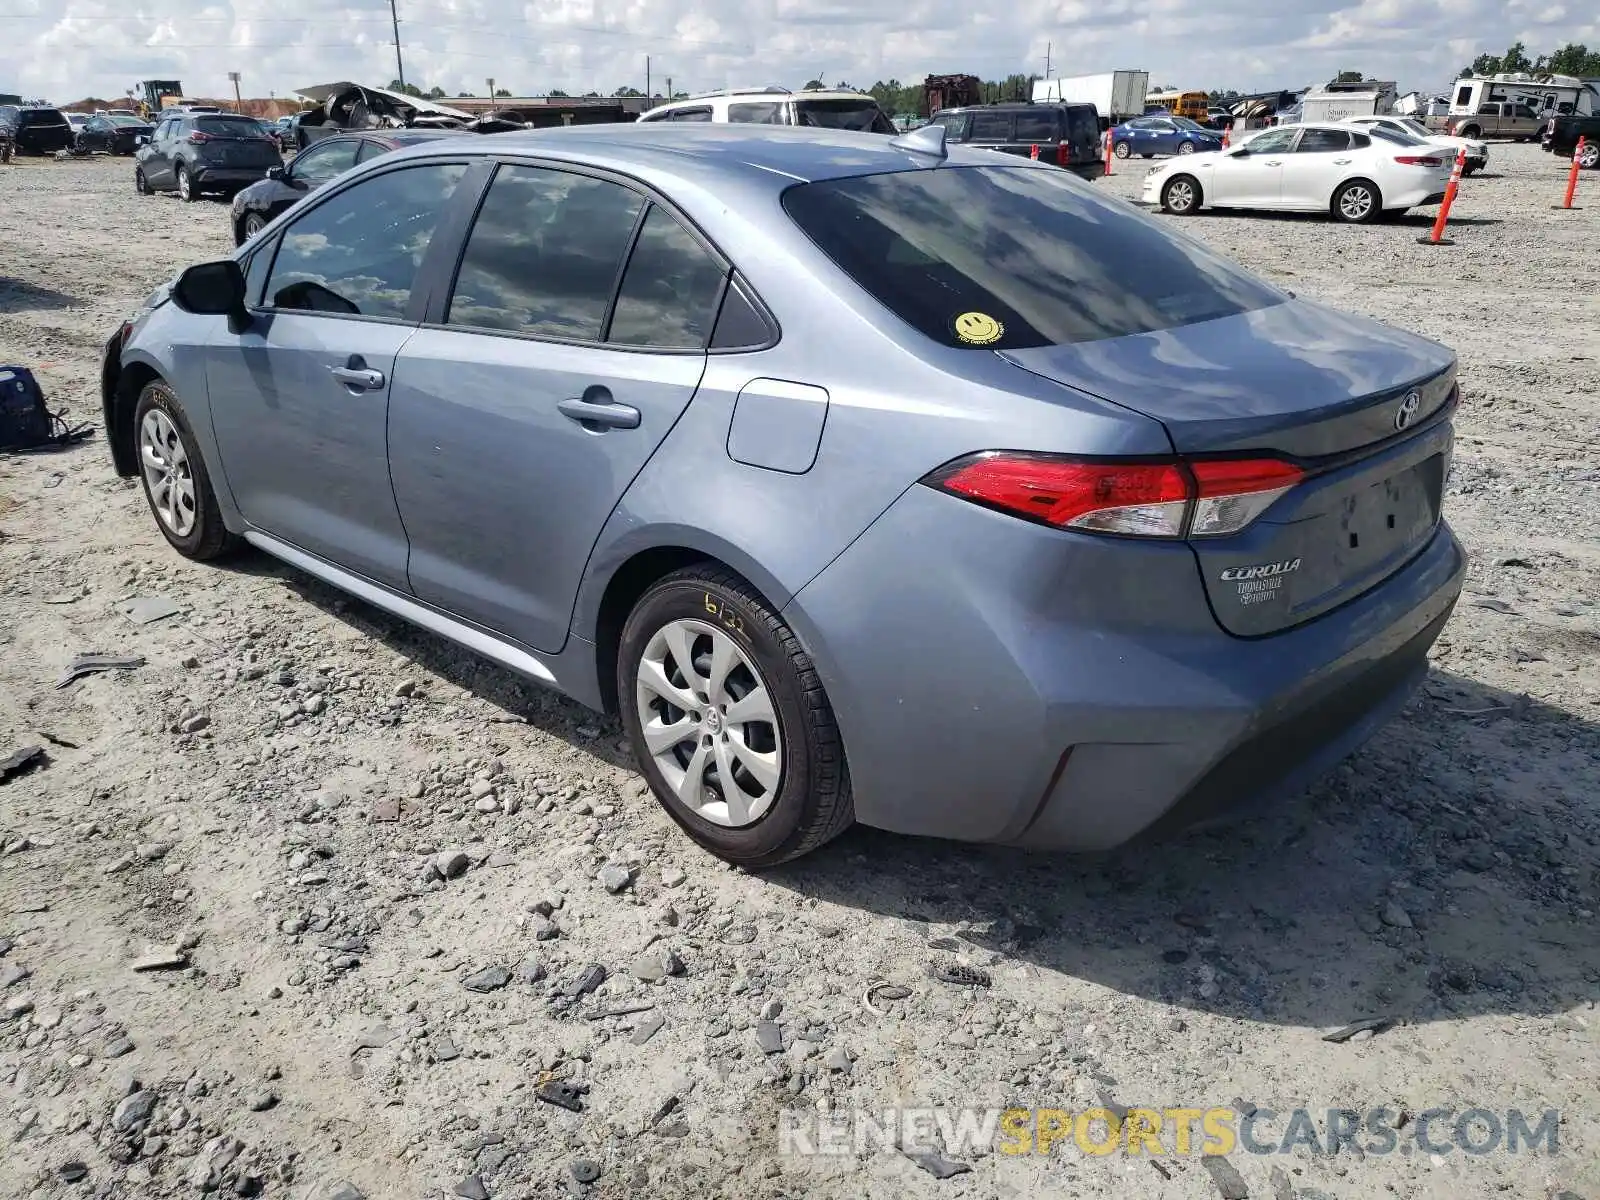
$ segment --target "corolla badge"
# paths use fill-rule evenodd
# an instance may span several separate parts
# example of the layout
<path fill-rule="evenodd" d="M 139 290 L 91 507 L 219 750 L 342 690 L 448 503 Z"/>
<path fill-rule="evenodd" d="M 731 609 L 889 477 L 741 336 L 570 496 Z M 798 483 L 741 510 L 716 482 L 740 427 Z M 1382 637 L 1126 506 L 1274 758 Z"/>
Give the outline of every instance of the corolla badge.
<path fill-rule="evenodd" d="M 1415 419 L 1420 409 L 1421 403 L 1421 397 L 1419 392 L 1414 390 L 1408 392 L 1401 400 L 1394 416 L 1394 426 L 1397 431 L 1405 430 Z"/>
<path fill-rule="evenodd" d="M 1246 581 L 1283 575 L 1296 571 L 1301 567 L 1302 561 L 1299 557 L 1280 561 L 1241 567 L 1229 568 L 1222 571 L 1219 577 L 1224 582 Z"/>

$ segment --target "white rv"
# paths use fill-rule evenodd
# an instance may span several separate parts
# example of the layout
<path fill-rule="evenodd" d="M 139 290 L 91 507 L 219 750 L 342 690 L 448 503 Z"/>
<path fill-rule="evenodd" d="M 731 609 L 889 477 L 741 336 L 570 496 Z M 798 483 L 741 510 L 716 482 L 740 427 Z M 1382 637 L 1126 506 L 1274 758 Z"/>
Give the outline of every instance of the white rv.
<path fill-rule="evenodd" d="M 1358 116 L 1386 115 L 1393 112 L 1398 93 L 1394 82 L 1366 80 L 1347 83 L 1331 83 L 1323 88 L 1310 90 L 1301 98 L 1300 122 L 1337 122 Z"/>
<path fill-rule="evenodd" d="M 1600 112 L 1600 95 L 1593 84 L 1572 76 L 1505 73 L 1486 77 L 1458 78 L 1451 91 L 1450 115 L 1455 118 L 1476 115 L 1485 104 L 1508 103 L 1526 106 L 1542 117 L 1557 114 L 1593 115 Z"/>

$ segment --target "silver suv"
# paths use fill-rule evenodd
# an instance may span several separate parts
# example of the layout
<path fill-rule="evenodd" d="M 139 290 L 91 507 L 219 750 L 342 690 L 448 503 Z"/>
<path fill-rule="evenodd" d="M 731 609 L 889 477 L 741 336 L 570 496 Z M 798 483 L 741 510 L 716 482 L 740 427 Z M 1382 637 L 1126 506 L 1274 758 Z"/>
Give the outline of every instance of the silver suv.
<path fill-rule="evenodd" d="M 872 95 L 844 90 L 810 90 L 794 93 L 780 86 L 760 89 L 731 90 L 703 94 L 663 104 L 642 114 L 640 122 L 742 123 L 830 128 L 888 134 L 898 132 Z"/>

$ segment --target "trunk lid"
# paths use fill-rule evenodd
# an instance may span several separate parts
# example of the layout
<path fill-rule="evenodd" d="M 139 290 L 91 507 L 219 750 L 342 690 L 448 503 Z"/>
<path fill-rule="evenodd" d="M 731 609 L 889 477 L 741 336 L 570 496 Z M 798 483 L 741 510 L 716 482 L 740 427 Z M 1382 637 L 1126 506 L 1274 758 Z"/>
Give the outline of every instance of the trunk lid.
<path fill-rule="evenodd" d="M 1239 534 L 1190 540 L 1217 620 L 1226 631 L 1243 637 L 1271 634 L 1315 618 L 1379 585 L 1423 549 L 1437 526 L 1453 436 L 1448 416 L 1455 399 L 1455 357 L 1446 347 L 1378 323 L 1299 300 L 1180 328 L 1101 341 L 999 352 L 1017 366 L 1160 420 L 1179 454 L 1285 458 L 1305 468 L 1308 476 Z"/>

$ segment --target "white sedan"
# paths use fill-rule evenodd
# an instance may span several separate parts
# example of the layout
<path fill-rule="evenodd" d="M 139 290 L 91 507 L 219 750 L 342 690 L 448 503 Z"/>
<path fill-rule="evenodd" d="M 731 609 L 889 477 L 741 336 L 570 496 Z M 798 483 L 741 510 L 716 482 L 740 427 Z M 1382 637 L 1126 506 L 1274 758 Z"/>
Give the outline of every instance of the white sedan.
<path fill-rule="evenodd" d="M 1462 175 L 1470 175 L 1486 167 L 1489 155 L 1488 144 L 1482 141 L 1438 133 L 1413 118 L 1390 115 L 1372 115 L 1347 118 L 1341 124 L 1399 135 L 1450 150 L 1452 160 L 1462 148 L 1467 152 Z"/>
<path fill-rule="evenodd" d="M 1344 222 L 1363 223 L 1442 201 L 1453 162 L 1447 151 L 1418 141 L 1402 142 L 1342 125 L 1317 123 L 1270 128 L 1229 149 L 1191 155 L 1153 167 L 1144 180 L 1142 201 L 1177 215 L 1222 208 L 1326 212 Z"/>

